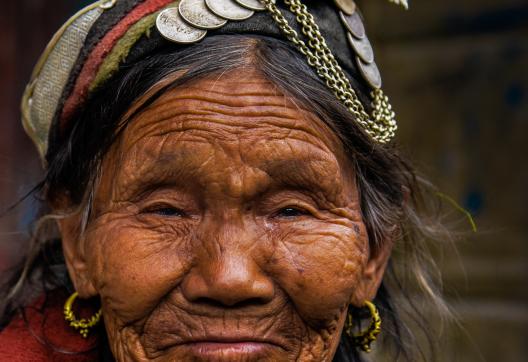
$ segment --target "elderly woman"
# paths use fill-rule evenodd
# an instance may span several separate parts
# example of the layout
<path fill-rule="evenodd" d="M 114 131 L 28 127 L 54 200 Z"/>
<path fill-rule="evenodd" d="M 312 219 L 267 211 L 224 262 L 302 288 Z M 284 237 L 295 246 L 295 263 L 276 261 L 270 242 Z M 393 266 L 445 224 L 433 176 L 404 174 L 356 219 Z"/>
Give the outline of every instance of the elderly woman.
<path fill-rule="evenodd" d="M 37 66 L 22 101 L 25 128 L 36 143 L 47 173 L 39 188 L 45 204 L 23 264 L 6 286 L 0 340 L 2 361 L 361 361 L 380 332 L 381 342 L 371 346 L 384 354 L 391 350 L 404 359 L 414 360 L 412 329 L 405 326 L 398 315 L 406 293 L 397 276 L 399 259 L 414 294 L 441 302 L 423 260 L 422 231 L 434 228 L 422 216 L 422 191 L 413 172 L 391 144 L 396 126 L 388 100 L 381 90 L 381 81 L 357 6 L 353 1 L 191 0 L 107 0 L 94 3 L 76 14 L 55 35 Z M 415 315 L 426 330 L 430 327 Z"/>

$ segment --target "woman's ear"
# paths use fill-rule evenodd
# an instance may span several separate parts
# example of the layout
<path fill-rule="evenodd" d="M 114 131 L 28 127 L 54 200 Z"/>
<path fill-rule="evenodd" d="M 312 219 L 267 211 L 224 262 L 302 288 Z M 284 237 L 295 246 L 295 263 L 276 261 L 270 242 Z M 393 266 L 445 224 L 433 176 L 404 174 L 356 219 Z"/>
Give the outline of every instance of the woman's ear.
<path fill-rule="evenodd" d="M 75 288 L 81 298 L 89 298 L 98 295 L 92 280 L 89 274 L 88 266 L 85 257 L 85 241 L 79 230 L 79 226 L 81 222 L 81 218 L 79 214 L 58 220 L 58 225 L 62 240 L 62 247 L 65 260 L 68 271 Z"/>
<path fill-rule="evenodd" d="M 374 247 L 371 246 L 369 259 L 363 271 L 360 282 L 355 292 L 352 296 L 351 304 L 357 307 L 363 306 L 365 301 L 370 301 L 374 299 L 381 283 L 391 255 L 394 241 L 392 239 L 386 240 Z"/>

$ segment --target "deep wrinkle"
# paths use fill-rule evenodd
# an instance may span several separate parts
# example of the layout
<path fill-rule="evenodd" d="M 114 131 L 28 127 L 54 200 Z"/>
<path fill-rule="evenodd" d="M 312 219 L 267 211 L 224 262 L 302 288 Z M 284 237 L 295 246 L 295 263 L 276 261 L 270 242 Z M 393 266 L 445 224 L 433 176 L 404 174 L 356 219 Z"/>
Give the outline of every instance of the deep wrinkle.
<path fill-rule="evenodd" d="M 218 78 L 200 80 L 190 86 L 169 90 L 131 122 L 103 160 L 101 177 L 94 201 L 96 212 L 81 244 L 82 258 L 72 263 L 75 287 L 84 297 L 97 294 L 101 297 L 110 347 L 119 360 L 199 360 L 211 352 L 220 361 L 252 360 L 253 351 L 255 360 L 278 361 L 330 361 L 338 344 L 348 303 L 360 306 L 363 300 L 372 298 L 370 285 L 380 282 L 369 274 L 369 263 L 376 262 L 375 268 L 383 268 L 383 260 L 369 260 L 368 236 L 362 218 L 353 169 L 337 137 L 324 123 L 283 95 L 257 72 L 250 68 Z M 271 348 L 202 348 L 201 343 L 212 343 L 224 339 L 231 341 L 261 341 Z M 249 88 L 252 95 L 241 97 Z"/>

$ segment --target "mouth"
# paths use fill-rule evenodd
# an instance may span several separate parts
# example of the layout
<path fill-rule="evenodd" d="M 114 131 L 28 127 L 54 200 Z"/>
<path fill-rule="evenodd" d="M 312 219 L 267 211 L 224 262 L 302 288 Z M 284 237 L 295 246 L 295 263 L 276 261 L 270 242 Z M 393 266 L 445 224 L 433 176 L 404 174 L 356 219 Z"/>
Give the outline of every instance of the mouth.
<path fill-rule="evenodd" d="M 279 350 L 284 353 L 285 349 L 282 346 L 270 340 L 264 339 L 233 337 L 212 337 L 202 340 L 191 340 L 179 345 L 187 350 L 199 360 L 237 360 L 245 358 L 252 360 L 260 359 L 271 355 Z"/>

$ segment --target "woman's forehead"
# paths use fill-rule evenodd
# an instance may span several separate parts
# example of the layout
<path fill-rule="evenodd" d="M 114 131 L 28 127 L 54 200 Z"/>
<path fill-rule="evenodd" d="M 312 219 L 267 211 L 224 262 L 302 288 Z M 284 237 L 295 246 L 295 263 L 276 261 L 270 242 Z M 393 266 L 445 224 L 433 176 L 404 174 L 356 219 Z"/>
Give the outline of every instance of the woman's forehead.
<path fill-rule="evenodd" d="M 124 133 L 119 148 L 127 154 L 131 149 L 151 149 L 143 155 L 152 154 L 152 148 L 166 153 L 186 147 L 193 143 L 228 144 L 250 147 L 275 142 L 288 142 L 303 145 L 307 152 L 313 149 L 334 154 L 339 159 L 343 157 L 342 145 L 338 137 L 325 123 L 312 113 L 303 108 L 300 103 L 285 95 L 273 84 L 253 69 L 245 69 L 213 77 L 205 78 L 169 91 L 162 95 L 131 121 Z M 303 147 L 297 147 L 297 152 L 302 151 Z"/>
<path fill-rule="evenodd" d="M 291 183 L 292 187 L 315 187 L 317 183 L 331 193 L 342 189 L 340 183 L 352 174 L 338 138 L 324 123 L 286 97 L 271 83 L 255 73 L 246 71 L 198 81 L 185 87 L 174 89 L 165 93 L 130 123 L 117 146 L 112 151 L 105 165 L 112 165 L 113 183 L 119 189 L 131 191 L 150 181 L 157 182 L 165 178 L 185 180 L 189 182 L 220 183 L 236 188 L 237 184 L 245 184 L 245 188 L 256 186 L 254 191 L 272 182 Z M 295 172 L 296 179 L 289 176 Z"/>

